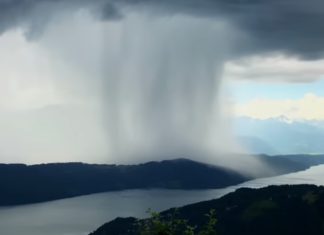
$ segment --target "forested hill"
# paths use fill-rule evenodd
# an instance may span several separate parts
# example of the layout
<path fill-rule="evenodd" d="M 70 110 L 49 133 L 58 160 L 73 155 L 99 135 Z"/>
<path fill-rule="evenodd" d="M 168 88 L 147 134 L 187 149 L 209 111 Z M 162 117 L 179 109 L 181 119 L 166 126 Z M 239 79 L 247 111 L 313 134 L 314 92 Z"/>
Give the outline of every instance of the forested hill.
<path fill-rule="evenodd" d="M 132 189 L 162 188 L 167 189 L 211 189 L 220 188 L 241 183 L 252 178 L 223 167 L 206 164 L 184 159 L 159 161 L 135 165 L 107 165 L 76 163 L 59 163 L 35 165 L 13 164 L 0 164 L 0 206 L 23 204 L 40 202 L 95 193 L 119 190 Z M 271 171 L 265 171 L 256 177 L 264 177 L 283 174 L 307 169 L 313 165 L 317 165 L 324 162 L 324 156 L 315 156 L 300 155 L 298 156 L 250 156 L 259 158 Z"/>
<path fill-rule="evenodd" d="M 250 179 L 241 174 L 225 168 L 214 166 L 183 159 L 157 162 L 152 162 L 136 165 L 95 165 L 79 163 L 66 163 L 33 165 L 29 166 L 21 164 L 0 164 L 0 206 L 40 202 L 45 201 L 107 191 L 130 189 L 160 188 L 173 189 L 195 189 L 220 188 L 240 183 Z"/>
<path fill-rule="evenodd" d="M 169 210 L 161 213 L 161 220 L 168 220 L 169 215 L 175 215 L 172 220 L 179 219 L 187 220 L 189 225 L 194 226 L 198 230 L 207 223 L 206 214 L 213 209 L 215 211 L 217 222 L 214 228 L 215 234 L 220 235 L 303 235 L 324 235 L 324 187 L 320 187 L 309 185 L 298 185 L 290 186 L 287 185 L 283 186 L 271 186 L 260 189 L 252 189 L 242 188 L 219 199 L 197 203 L 176 209 L 176 214 L 173 208 Z M 133 218 L 118 218 L 104 225 L 89 235 L 139 235 L 142 228 L 138 226 L 144 221 Z"/>

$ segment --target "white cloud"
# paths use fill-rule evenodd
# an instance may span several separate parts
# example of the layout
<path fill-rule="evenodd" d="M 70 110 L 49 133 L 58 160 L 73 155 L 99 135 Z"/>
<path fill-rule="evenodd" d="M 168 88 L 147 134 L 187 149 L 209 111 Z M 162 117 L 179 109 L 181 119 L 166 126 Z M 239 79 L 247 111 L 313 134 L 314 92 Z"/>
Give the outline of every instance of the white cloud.
<path fill-rule="evenodd" d="M 300 60 L 296 58 L 288 57 L 281 55 L 274 55 L 270 56 L 256 56 L 244 58 L 239 60 L 231 61 L 227 62 L 225 66 L 225 70 L 224 76 L 229 79 L 234 80 L 252 80 L 258 82 L 301 82 L 299 83 L 312 82 L 321 79 L 324 75 L 324 60 L 308 61 Z"/>
<path fill-rule="evenodd" d="M 0 58 L 0 108 L 7 109 L 36 108 L 51 104 L 59 103 L 59 98 L 55 92 L 52 84 L 53 72 L 50 59 L 38 45 L 34 43 L 27 42 L 23 34 L 22 30 L 14 30 L 6 33 L 0 37 L 0 49 L 1 53 Z"/>
<path fill-rule="evenodd" d="M 305 96 L 300 99 L 283 99 L 285 100 L 277 99 L 256 99 L 243 104 L 237 104 L 235 108 L 235 114 L 239 116 L 246 116 L 258 119 L 263 119 L 274 118 L 284 116 L 290 119 L 295 120 L 324 120 L 324 98 L 311 93 L 303 95 Z"/>
<path fill-rule="evenodd" d="M 0 110 L 23 110 L 36 109 L 52 105 L 76 103 L 80 104 L 91 101 L 96 102 L 97 97 L 92 94 L 88 94 L 92 86 L 98 86 L 98 82 L 96 78 L 100 76 L 99 63 L 102 57 L 99 52 L 102 48 L 102 25 L 94 21 L 89 14 L 80 11 L 71 16 L 63 16 L 47 27 L 39 38 L 35 41 L 27 40 L 24 33 L 24 29 L 19 28 L 8 31 L 0 35 Z"/>
<path fill-rule="evenodd" d="M 20 110 L 0 112 L 0 162 L 4 163 L 21 162 L 30 164 L 34 163 L 47 162 L 84 161 L 91 162 L 100 162 L 105 161 L 108 152 L 105 132 L 96 108 L 92 107 L 76 106 L 47 106 L 49 107 L 32 110 Z"/>
<path fill-rule="evenodd" d="M 101 32 L 99 26 L 93 23 L 92 18 L 78 14 L 68 19 L 62 17 L 62 22 L 57 22 L 50 24 L 37 41 L 29 41 L 25 39 L 23 29 L 12 30 L 0 35 L 0 162 L 18 162 L 31 163 L 65 161 L 82 161 L 93 162 L 106 161 L 109 148 L 98 97 L 99 95 L 88 92 L 92 87 L 98 74 L 93 72 L 93 68 L 97 61 L 93 57 L 100 59 L 96 50 L 94 55 L 90 53 L 94 46 L 98 47 L 97 40 L 98 36 L 97 32 Z M 81 33 L 85 29 L 84 38 Z"/>

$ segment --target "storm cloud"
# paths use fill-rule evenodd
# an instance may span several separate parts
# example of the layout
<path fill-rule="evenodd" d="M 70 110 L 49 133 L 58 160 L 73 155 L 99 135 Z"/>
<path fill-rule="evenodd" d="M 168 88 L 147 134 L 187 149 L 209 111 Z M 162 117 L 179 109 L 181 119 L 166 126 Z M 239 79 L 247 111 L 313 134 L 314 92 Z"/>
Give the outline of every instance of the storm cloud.
<path fill-rule="evenodd" d="M 55 18 L 55 15 L 63 11 L 73 11 L 84 8 L 90 9 L 93 14 L 100 20 L 117 20 L 122 18 L 125 11 L 142 11 L 149 12 L 152 16 L 161 15 L 168 15 L 185 14 L 197 17 L 220 18 L 229 22 L 235 27 L 242 31 L 244 38 L 242 38 L 241 43 L 233 47 L 233 52 L 234 56 L 244 55 L 256 53 L 264 53 L 276 51 L 308 59 L 315 59 L 324 57 L 324 31 L 320 23 L 324 21 L 324 2 L 320 0 L 274 0 L 270 1 L 266 0 L 161 0 L 95 0 L 91 1 L 81 0 L 0 0 L 0 33 L 14 27 L 24 27 L 27 36 L 32 39 L 37 37 L 40 34 L 47 23 Z"/>
<path fill-rule="evenodd" d="M 15 102 L 29 111 L 32 105 L 46 107 L 46 95 L 39 81 L 46 81 L 44 86 L 53 89 L 53 96 L 47 97 L 53 105 L 63 105 L 68 108 L 76 103 L 80 108 L 76 115 L 68 113 L 69 108 L 58 111 L 57 116 L 70 116 L 57 123 L 56 115 L 35 116 L 35 120 L 46 119 L 46 123 L 53 123 L 56 128 L 39 128 L 39 135 L 35 134 L 35 143 L 29 144 L 25 138 L 20 138 L 22 128 L 16 130 L 12 143 L 20 142 L 29 147 L 30 155 L 48 155 L 54 149 L 73 155 L 103 156 L 107 162 L 126 162 L 158 158 L 190 157 L 215 163 L 215 156 L 219 155 L 218 164 L 233 166 L 245 165 L 257 169 L 250 159 L 225 158 L 217 153 L 242 151 L 231 134 L 230 120 L 223 109 L 226 104 L 223 86 L 224 66 L 228 61 L 238 60 L 242 57 L 274 53 L 292 55 L 306 59 L 322 58 L 324 50 L 322 43 L 324 36 L 319 24 L 324 16 L 323 3 L 315 0 L 307 2 L 287 0 L 258 1 L 254 0 L 162 0 L 91 0 L 0 0 L 0 31 L 10 46 L 15 38 L 19 38 L 21 49 L 15 43 L 16 55 L 7 66 L 3 66 L 3 80 L 14 80 L 18 84 L 24 82 L 33 89 L 25 95 L 28 99 L 24 99 L 21 90 L 28 90 L 14 85 L 13 94 L 24 102 Z M 80 124 L 65 129 L 68 133 L 59 130 L 68 122 L 74 122 L 78 115 L 85 117 Z M 91 140 L 82 137 L 75 142 L 71 140 L 75 133 L 88 133 L 99 138 Z M 54 144 L 38 142 L 42 137 L 54 132 L 58 134 L 52 137 Z M 25 125 L 33 131 L 39 122 L 33 120 Z M 16 67 L 32 71 L 29 75 L 19 71 Z M 12 125 L 6 123 L 8 133 L 12 133 Z M 16 58 L 25 58 L 23 67 Z M 40 66 L 40 61 L 48 61 L 47 66 Z M 30 57 L 24 57 L 22 53 L 27 50 Z M 32 90 L 43 91 L 37 96 Z M 13 51 L 8 49 L 6 55 L 11 55 Z M 99 123 L 98 128 L 93 128 L 95 122 Z M 4 62 L 9 57 L 2 54 Z M 10 107 L 12 102 L 3 102 Z M 12 71 L 18 72 L 10 77 Z M 20 39 L 22 31 L 25 36 Z"/>

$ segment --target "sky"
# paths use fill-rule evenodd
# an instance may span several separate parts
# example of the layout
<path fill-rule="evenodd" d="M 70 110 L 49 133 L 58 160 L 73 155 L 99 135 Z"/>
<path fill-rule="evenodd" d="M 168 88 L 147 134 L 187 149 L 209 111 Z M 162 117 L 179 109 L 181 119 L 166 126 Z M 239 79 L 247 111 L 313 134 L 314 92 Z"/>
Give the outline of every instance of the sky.
<path fill-rule="evenodd" d="M 234 148 L 239 152 L 240 148 L 233 139 L 229 118 L 242 116 L 264 119 L 284 116 L 293 120 L 324 120 L 324 32 L 320 24 L 324 19 L 324 3 L 320 0 L 258 0 L 172 0 L 161 1 L 99 0 L 88 1 L 84 0 L 0 0 L 0 161 L 5 162 L 21 162 L 32 163 L 62 161 L 113 162 L 129 162 L 129 155 L 141 156 L 133 159 L 148 160 L 154 153 L 160 157 L 204 152 L 227 151 Z"/>
<path fill-rule="evenodd" d="M 273 58 L 253 59 L 243 65 L 238 65 L 232 62 L 227 65 L 224 76 L 229 79 L 229 88 L 234 106 L 233 114 L 238 117 L 243 116 L 262 120 L 272 118 L 285 117 L 293 121 L 304 120 L 315 120 L 320 121 L 324 119 L 324 80 L 324 64 L 322 60 L 310 61 L 300 61 L 291 58 L 277 57 Z"/>

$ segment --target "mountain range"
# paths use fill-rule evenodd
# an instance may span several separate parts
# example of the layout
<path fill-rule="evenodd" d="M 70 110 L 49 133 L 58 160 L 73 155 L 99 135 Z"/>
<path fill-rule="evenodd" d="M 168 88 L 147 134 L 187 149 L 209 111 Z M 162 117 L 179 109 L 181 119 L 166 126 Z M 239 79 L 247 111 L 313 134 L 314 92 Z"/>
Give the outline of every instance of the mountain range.
<path fill-rule="evenodd" d="M 285 117 L 272 118 L 263 120 L 246 117 L 240 117 L 235 119 L 234 124 L 234 131 L 240 142 L 251 152 L 255 154 L 283 155 L 292 154 L 320 154 L 324 152 L 324 122 L 305 120 L 292 120 Z"/>

